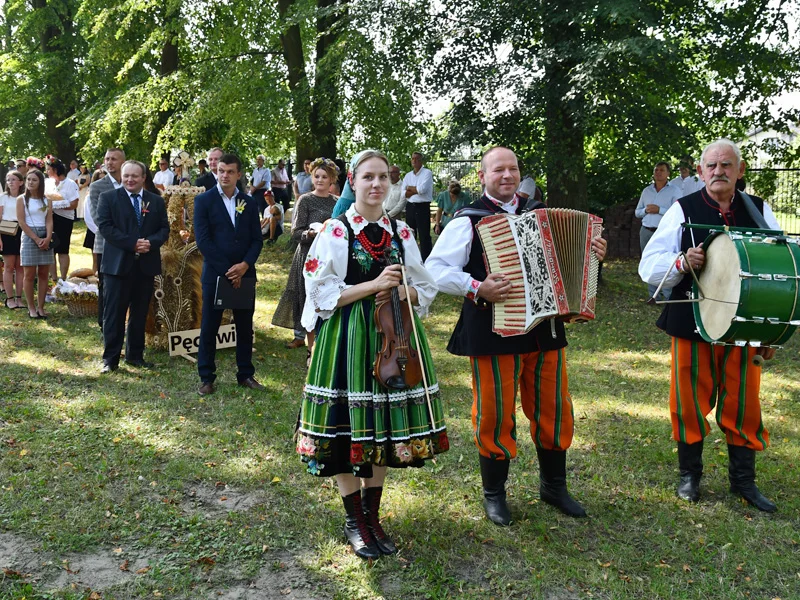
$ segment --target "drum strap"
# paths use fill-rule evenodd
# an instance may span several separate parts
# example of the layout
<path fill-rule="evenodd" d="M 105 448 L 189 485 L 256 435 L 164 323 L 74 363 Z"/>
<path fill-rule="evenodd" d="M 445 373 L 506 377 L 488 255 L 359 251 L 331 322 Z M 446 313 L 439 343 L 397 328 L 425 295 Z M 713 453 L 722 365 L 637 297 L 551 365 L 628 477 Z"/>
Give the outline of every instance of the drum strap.
<path fill-rule="evenodd" d="M 771 229 L 762 214 L 758 210 L 750 197 L 744 191 L 740 191 L 743 203 L 743 205 L 751 218 L 756 224 L 758 228 L 765 229 Z"/>

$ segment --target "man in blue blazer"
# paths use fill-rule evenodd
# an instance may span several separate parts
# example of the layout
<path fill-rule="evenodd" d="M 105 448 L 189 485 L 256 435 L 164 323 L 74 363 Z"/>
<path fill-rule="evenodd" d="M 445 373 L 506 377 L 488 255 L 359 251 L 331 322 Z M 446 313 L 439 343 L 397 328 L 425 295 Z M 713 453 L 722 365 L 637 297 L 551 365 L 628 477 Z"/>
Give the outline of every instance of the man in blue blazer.
<path fill-rule="evenodd" d="M 144 360 L 145 321 L 153 291 L 154 276 L 161 274 L 160 246 L 168 239 L 169 229 L 164 200 L 160 196 L 143 189 L 146 167 L 142 162 L 128 160 L 122 164 L 122 187 L 100 193 L 97 209 L 97 227 L 105 241 L 100 270 L 104 277 L 104 300 L 103 329 L 104 345 L 102 373 L 114 372 L 118 367 L 125 331 L 125 317 L 129 311 L 125 360 L 132 366 L 150 368 L 152 364 Z"/>
<path fill-rule="evenodd" d="M 239 288 L 243 278 L 256 278 L 255 264 L 263 245 L 257 204 L 251 197 L 238 190 L 236 185 L 241 176 L 241 162 L 238 156 L 231 154 L 222 154 L 217 165 L 217 185 L 196 197 L 194 207 L 194 223 L 196 242 L 205 260 L 201 278 L 203 299 L 200 340 L 198 356 L 198 372 L 201 380 L 200 395 L 212 394 L 215 390 L 216 369 L 215 360 L 216 339 L 223 311 L 215 308 L 214 303 L 218 277 L 226 277 L 234 288 Z M 253 389 L 265 389 L 254 377 L 255 370 L 252 362 L 253 308 L 233 310 L 236 333 L 237 380 L 239 385 Z"/>

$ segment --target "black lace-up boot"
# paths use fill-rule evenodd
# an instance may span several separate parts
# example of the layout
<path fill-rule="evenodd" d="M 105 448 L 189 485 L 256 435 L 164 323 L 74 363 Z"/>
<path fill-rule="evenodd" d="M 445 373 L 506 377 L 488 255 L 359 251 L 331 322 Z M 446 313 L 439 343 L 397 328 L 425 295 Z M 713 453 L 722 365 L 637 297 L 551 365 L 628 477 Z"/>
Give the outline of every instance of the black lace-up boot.
<path fill-rule="evenodd" d="M 375 559 L 380 558 L 381 554 L 371 534 L 363 511 L 360 490 L 342 498 L 346 513 L 346 519 L 344 529 L 344 533 L 348 542 L 353 548 L 355 554 L 361 558 L 368 559 Z"/>

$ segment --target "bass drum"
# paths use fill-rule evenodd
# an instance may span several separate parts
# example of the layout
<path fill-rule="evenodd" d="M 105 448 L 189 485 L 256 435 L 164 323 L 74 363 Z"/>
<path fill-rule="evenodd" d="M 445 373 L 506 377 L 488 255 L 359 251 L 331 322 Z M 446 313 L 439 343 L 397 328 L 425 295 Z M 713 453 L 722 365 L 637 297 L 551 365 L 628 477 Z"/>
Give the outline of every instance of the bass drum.
<path fill-rule="evenodd" d="M 714 231 L 703 244 L 706 255 L 705 264 L 698 279 L 705 298 L 693 304 L 694 316 L 699 333 L 705 341 L 729 344 L 757 342 L 764 346 L 784 344 L 791 336 L 800 322 L 800 308 L 798 304 L 798 267 L 800 263 L 800 250 L 795 242 L 772 237 L 744 236 Z M 696 298 L 700 298 L 696 282 L 693 287 Z"/>

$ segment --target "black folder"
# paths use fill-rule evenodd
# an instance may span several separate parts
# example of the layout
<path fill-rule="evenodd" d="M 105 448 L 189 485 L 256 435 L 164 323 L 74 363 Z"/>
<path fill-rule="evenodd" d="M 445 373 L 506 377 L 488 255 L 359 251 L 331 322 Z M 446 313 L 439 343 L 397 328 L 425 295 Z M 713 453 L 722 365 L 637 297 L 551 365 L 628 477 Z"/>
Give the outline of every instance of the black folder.
<path fill-rule="evenodd" d="M 229 279 L 223 276 L 218 276 L 214 302 L 214 308 L 219 310 L 230 309 L 240 309 L 253 310 L 255 305 L 256 283 L 256 277 L 242 278 L 240 288 L 234 289 Z"/>

